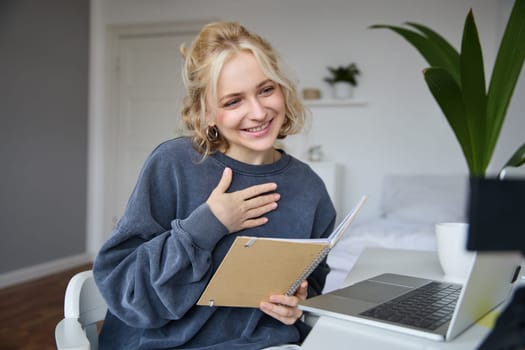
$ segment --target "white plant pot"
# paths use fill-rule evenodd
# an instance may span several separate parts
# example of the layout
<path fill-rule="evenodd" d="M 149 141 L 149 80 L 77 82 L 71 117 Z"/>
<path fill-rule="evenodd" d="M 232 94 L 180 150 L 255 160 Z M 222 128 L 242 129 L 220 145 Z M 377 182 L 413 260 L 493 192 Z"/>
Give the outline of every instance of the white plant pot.
<path fill-rule="evenodd" d="M 344 82 L 337 82 L 332 85 L 332 87 L 333 95 L 334 99 L 348 99 L 352 97 L 353 93 L 353 87 L 351 84 Z"/>
<path fill-rule="evenodd" d="M 435 227 L 438 259 L 444 273 L 444 280 L 457 283 L 463 283 L 466 279 L 473 263 L 475 253 L 466 250 L 466 244 L 468 232 L 468 224 L 456 222 L 437 223 Z"/>

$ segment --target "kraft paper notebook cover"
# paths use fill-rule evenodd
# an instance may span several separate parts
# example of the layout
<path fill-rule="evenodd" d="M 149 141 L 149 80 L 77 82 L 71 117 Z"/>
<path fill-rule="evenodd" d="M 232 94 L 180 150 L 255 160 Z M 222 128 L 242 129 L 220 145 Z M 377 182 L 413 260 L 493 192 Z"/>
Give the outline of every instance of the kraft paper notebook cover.
<path fill-rule="evenodd" d="M 198 301 L 197 305 L 218 306 L 253 307 L 258 308 L 261 301 L 267 301 L 270 295 L 284 294 L 293 295 L 300 283 L 310 275 L 346 231 L 366 200 L 365 195 L 355 207 L 341 222 L 328 238 L 322 239 L 283 239 L 241 236 L 237 237 Z"/>

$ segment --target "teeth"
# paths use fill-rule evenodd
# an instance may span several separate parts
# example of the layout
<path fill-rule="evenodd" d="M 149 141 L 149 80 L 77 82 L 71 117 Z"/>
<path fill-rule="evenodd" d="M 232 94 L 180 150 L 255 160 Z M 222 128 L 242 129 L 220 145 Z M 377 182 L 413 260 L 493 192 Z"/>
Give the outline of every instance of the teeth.
<path fill-rule="evenodd" d="M 258 132 L 266 128 L 269 124 L 268 122 L 258 127 L 252 128 L 247 129 L 248 132 Z"/>

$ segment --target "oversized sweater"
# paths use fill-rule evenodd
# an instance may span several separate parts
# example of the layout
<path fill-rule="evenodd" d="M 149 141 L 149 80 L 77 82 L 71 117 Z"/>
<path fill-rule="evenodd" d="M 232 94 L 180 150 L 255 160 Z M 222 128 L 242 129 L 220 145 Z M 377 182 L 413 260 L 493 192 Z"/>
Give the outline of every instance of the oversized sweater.
<path fill-rule="evenodd" d="M 202 160 L 202 155 L 193 149 L 190 139 L 183 137 L 164 142 L 155 149 L 145 162 L 124 214 L 96 257 L 93 268 L 95 280 L 108 306 L 108 312 L 99 339 L 101 349 L 258 349 L 274 345 L 301 342 L 308 331 L 308 327 L 300 321 L 288 326 L 254 308 L 208 307 L 195 304 L 237 235 L 248 235 L 270 237 L 307 238 L 327 237 L 333 229 L 336 213 L 322 180 L 306 165 L 283 151 L 280 159 L 270 165 L 251 165 L 239 162 L 219 152 Z M 270 182 L 277 183 L 280 196 L 277 209 L 265 215 L 269 220 L 265 225 L 229 234 L 227 229 L 214 215 L 205 201 L 219 182 L 225 167 L 233 169 L 233 180 L 228 192 L 236 191 L 253 185 Z M 309 276 L 309 297 L 321 293 L 329 268 L 325 261 Z"/>

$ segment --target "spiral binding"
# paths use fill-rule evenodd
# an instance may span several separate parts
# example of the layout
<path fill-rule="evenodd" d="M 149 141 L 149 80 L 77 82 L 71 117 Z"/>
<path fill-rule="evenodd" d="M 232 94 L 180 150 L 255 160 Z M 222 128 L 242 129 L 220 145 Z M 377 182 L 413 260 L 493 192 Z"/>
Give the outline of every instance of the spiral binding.
<path fill-rule="evenodd" d="M 293 295 L 304 279 L 306 279 L 317 267 L 328 254 L 330 250 L 330 249 L 329 245 L 328 247 L 324 248 L 317 257 L 303 272 L 300 276 L 288 290 L 285 294 L 289 296 Z"/>

